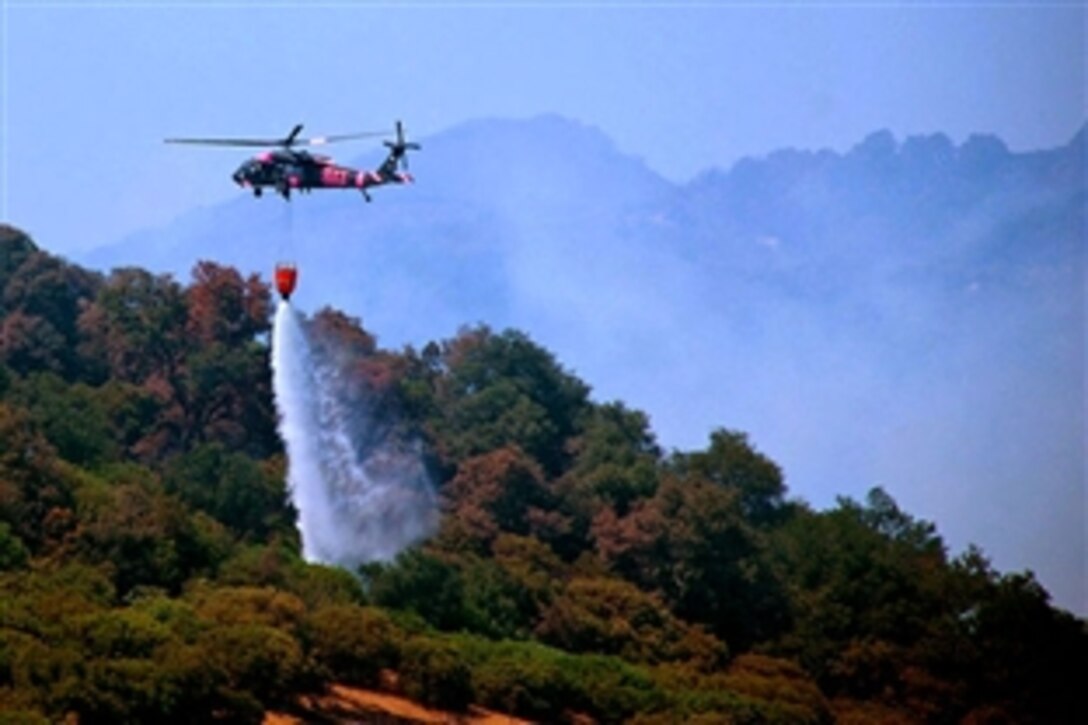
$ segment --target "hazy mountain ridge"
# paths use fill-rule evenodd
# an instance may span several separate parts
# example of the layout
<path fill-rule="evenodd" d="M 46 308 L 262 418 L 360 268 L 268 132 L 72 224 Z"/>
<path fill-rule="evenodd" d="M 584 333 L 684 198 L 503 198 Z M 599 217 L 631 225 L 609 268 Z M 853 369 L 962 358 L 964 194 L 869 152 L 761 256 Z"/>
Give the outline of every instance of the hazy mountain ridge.
<path fill-rule="evenodd" d="M 940 236 L 972 215 L 1003 213 L 1008 217 L 1042 215 L 1082 222 L 1084 128 L 1063 148 L 1015 155 L 994 135 L 974 135 L 958 147 L 944 134 L 910 137 L 899 143 L 888 130 L 874 133 L 847 152 L 783 150 L 758 158 L 744 158 L 727 171 L 712 168 L 685 184 L 672 184 L 648 169 L 640 159 L 620 153 L 601 131 L 551 115 L 523 121 L 474 121 L 424 140 L 426 150 L 412 159 L 418 182 L 411 190 L 378 190 L 376 204 L 363 206 L 351 192 L 320 192 L 287 208 L 245 198 L 188 213 L 167 227 L 146 231 L 89 253 L 86 260 L 101 267 L 145 262 L 184 276 L 195 258 L 214 254 L 262 268 L 270 256 L 268 246 L 283 247 L 289 231 L 301 236 L 340 232 L 366 245 L 365 254 L 386 253 L 367 243 L 391 233 L 400 235 L 392 254 L 419 263 L 408 243 L 426 243 L 419 235 L 442 240 L 435 252 L 455 258 L 485 250 L 515 249 L 530 225 L 537 241 L 560 247 L 564 240 L 604 233 L 637 248 L 664 246 L 704 263 L 715 254 L 745 252 L 730 263 L 772 273 L 779 263 L 759 250 L 795 240 L 806 256 L 834 258 L 846 253 L 947 254 Z M 329 248 L 347 262 L 363 250 L 338 247 L 335 240 L 310 251 L 304 243 L 290 245 L 307 270 L 321 274 Z M 373 167 L 380 157 L 371 153 L 351 163 Z M 851 246 L 857 236 L 868 237 L 861 249 Z M 634 251 L 608 248 L 609 254 Z"/>
<path fill-rule="evenodd" d="M 485 319 L 497 325 L 517 323 L 520 317 L 568 317 L 553 310 L 585 297 L 584 306 L 597 307 L 593 288 L 607 280 L 618 288 L 606 296 L 630 316 L 624 294 L 646 295 L 647 307 L 685 296 L 692 282 L 725 275 L 743 286 L 768 284 L 760 298 L 834 302 L 859 283 L 931 276 L 966 287 L 1009 275 L 1003 264 L 1048 259 L 1059 264 L 1076 253 L 1076 227 L 1083 224 L 1083 130 L 1064 149 L 1013 155 L 996 136 L 973 136 L 958 147 L 942 134 L 896 141 L 888 131 L 874 133 L 845 154 L 785 150 L 739 161 L 729 171 L 711 170 L 682 185 L 668 183 L 635 158 L 620 153 L 601 131 L 553 116 L 542 116 L 528 121 L 472 121 L 425 140 L 425 150 L 413 160 L 419 183 L 410 190 L 378 190 L 376 204 L 363 205 L 355 193 L 323 192 L 287 207 L 246 198 L 194 212 L 159 230 L 150 230 L 86 255 L 85 262 L 101 267 L 138 263 L 184 276 L 195 259 L 209 257 L 264 271 L 278 256 L 295 256 L 303 268 L 302 299 L 337 305 L 364 315 L 388 340 L 417 342 L 444 334 L 451 324 Z M 411 322 L 426 310 L 452 307 L 456 312 L 425 329 Z M 308 279 L 321 280 L 320 294 L 308 298 Z M 372 154 L 355 162 L 372 167 L 379 158 Z"/>
<path fill-rule="evenodd" d="M 1085 221 L 1085 128 L 1059 149 L 1016 154 L 995 136 L 977 135 L 958 145 L 940 134 L 898 140 L 887 131 L 875 132 L 846 152 L 782 150 L 674 185 L 616 148 L 602 131 L 554 116 L 522 120 L 472 121 L 425 139 L 410 168 L 419 182 L 408 189 L 378 189 L 373 205 L 351 192 L 319 192 L 290 202 L 246 197 L 185 215 L 166 228 L 144 232 L 84 258 L 95 267 L 136 264 L 185 276 L 196 259 L 209 258 L 267 274 L 276 259 L 291 256 L 302 267 L 298 303 L 311 309 L 328 304 L 360 316 L 386 345 L 423 344 L 476 321 L 528 330 L 595 386 L 598 397 L 622 399 L 649 412 L 665 445 L 692 446 L 720 423 L 746 430 L 783 465 L 793 490 L 821 505 L 841 491 L 857 494 L 878 482 L 940 525 L 956 547 L 977 540 L 1005 567 L 1035 567 L 1063 605 L 1083 610 L 1083 410 L 1083 284 Z M 353 161 L 372 167 L 381 157 L 374 151 Z M 1059 551 L 1035 535 L 1050 530 Z"/>

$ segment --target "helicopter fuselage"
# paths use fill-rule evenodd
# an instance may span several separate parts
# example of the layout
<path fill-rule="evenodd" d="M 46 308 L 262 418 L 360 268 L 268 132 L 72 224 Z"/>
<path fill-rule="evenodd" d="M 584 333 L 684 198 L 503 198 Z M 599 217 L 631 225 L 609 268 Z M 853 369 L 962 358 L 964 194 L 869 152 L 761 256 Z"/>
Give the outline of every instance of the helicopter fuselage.
<path fill-rule="evenodd" d="M 312 138 L 299 138 L 303 125 L 298 124 L 283 139 L 223 138 L 167 138 L 165 143 L 219 146 L 279 147 L 259 154 L 240 165 L 232 175 L 232 179 L 240 186 L 251 189 L 255 196 L 261 196 L 264 188 L 271 187 L 289 201 L 292 190 L 307 192 L 315 188 L 358 189 L 367 201 L 371 200 L 367 188 L 381 185 L 411 183 L 414 179 L 407 171 L 407 151 L 421 149 L 419 144 L 406 141 L 402 123 L 398 120 L 395 127 L 395 140 L 384 140 L 384 144 L 389 150 L 387 157 L 376 171 L 360 170 L 335 164 L 329 157 L 309 153 L 297 148 L 380 135 L 384 132 L 364 132 Z"/>
<path fill-rule="evenodd" d="M 291 191 L 308 192 L 314 188 L 336 188 L 360 190 L 369 201 L 368 188 L 391 183 L 411 183 L 413 179 L 410 174 L 398 170 L 386 163 L 377 171 L 360 170 L 335 164 L 328 157 L 310 154 L 303 151 L 286 150 L 264 152 L 244 162 L 231 177 L 239 186 L 252 189 L 255 196 L 260 196 L 263 188 L 270 187 L 289 200 Z"/>

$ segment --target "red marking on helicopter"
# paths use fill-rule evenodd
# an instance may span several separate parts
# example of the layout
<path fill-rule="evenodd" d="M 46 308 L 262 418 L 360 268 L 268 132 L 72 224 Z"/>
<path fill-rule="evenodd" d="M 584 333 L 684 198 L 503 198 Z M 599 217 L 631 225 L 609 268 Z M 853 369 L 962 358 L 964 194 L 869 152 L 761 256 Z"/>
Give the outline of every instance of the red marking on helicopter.
<path fill-rule="evenodd" d="M 348 184 L 349 170 L 331 166 L 323 166 L 320 175 L 322 183 L 327 186 L 345 186 Z"/>

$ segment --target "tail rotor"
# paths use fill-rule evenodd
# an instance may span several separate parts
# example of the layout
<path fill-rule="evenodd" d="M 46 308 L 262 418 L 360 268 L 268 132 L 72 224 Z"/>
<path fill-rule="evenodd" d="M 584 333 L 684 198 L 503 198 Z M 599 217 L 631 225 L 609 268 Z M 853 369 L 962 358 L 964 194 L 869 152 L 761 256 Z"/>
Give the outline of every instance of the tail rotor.
<path fill-rule="evenodd" d="M 417 143 L 405 141 L 402 121 L 396 121 L 396 141 L 385 140 L 383 144 L 391 150 L 391 156 L 395 162 L 406 171 L 409 169 L 407 151 L 412 150 L 420 150 L 421 146 Z"/>

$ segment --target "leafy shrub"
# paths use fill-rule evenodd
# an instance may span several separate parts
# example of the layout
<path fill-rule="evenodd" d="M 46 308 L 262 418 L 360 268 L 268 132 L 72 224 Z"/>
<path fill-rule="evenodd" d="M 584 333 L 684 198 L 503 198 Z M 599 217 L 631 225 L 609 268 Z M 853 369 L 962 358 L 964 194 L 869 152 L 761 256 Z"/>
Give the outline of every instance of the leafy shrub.
<path fill-rule="evenodd" d="M 11 531 L 10 527 L 7 523 L 0 521 L 0 571 L 21 568 L 26 564 L 29 554 L 21 539 Z"/>
<path fill-rule="evenodd" d="M 661 709 L 667 706 L 667 699 L 648 671 L 614 657 L 573 655 L 533 642 L 491 642 L 470 636 L 459 636 L 452 639 L 462 648 L 472 665 L 472 680 L 477 699 L 481 704 L 524 717 L 553 722 L 574 712 L 584 713 L 607 722 L 621 721 L 637 712 Z"/>
<path fill-rule="evenodd" d="M 404 645 L 401 655 L 401 683 L 407 695 L 428 705 L 454 710 L 464 710 L 473 700 L 472 673 L 458 648 L 445 641 L 426 637 L 413 637 Z"/>
<path fill-rule="evenodd" d="M 329 675 L 337 680 L 365 686 L 378 685 L 380 670 L 387 668 L 396 668 L 400 659 L 400 650 L 404 634 L 383 611 L 372 608 L 341 604 L 322 607 L 308 615 L 305 625 L 310 654 L 318 664 L 326 668 Z"/>

